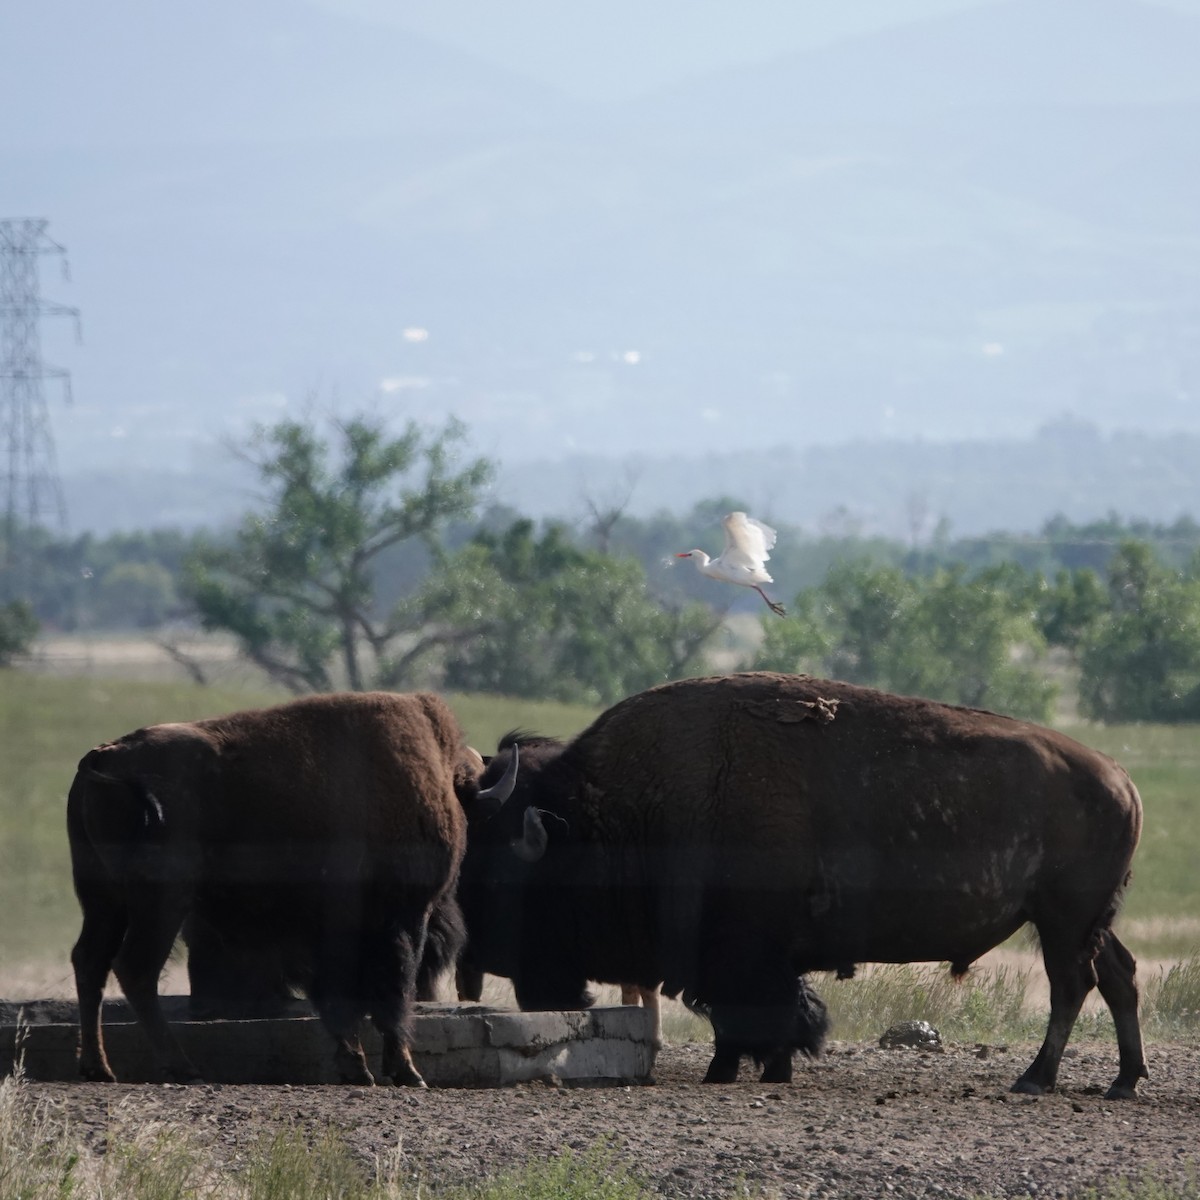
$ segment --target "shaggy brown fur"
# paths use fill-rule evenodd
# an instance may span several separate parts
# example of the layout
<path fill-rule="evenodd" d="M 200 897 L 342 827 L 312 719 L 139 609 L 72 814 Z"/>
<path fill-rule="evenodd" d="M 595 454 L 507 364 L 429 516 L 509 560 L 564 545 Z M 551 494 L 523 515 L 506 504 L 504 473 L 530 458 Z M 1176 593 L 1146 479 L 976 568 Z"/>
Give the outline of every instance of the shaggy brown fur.
<path fill-rule="evenodd" d="M 618 703 L 569 744 L 521 743 L 517 789 L 499 811 L 473 811 L 459 892 L 476 966 L 512 978 L 521 1004 L 556 1008 L 578 996 L 586 978 L 663 986 L 713 1018 L 716 1048 L 708 1079 L 732 1081 L 744 1054 L 762 1062 L 766 1081 L 790 1079 L 792 1049 L 819 1049 L 825 1011 L 803 982 L 805 972 L 831 969 L 849 975 L 855 962 L 947 961 L 959 971 L 1029 921 L 1038 929 L 1051 986 L 1052 1013 L 1044 1046 L 1015 1088 L 1035 1094 L 1053 1088 L 1065 1044 L 1087 991 L 1098 984 L 1117 1025 L 1121 1068 L 1109 1095 L 1131 1096 L 1144 1073 L 1133 961 L 1110 928 L 1141 828 L 1141 800 L 1125 772 L 1115 762 L 1050 729 L 996 715 L 804 676 L 749 673 L 666 684 Z M 487 786 L 503 772 L 514 751 L 503 745 L 480 782 Z"/>
<path fill-rule="evenodd" d="M 323 695 L 207 720 L 147 727 L 90 751 L 81 761 L 68 800 L 67 818 L 76 891 L 83 911 L 83 929 L 72 953 L 80 1006 L 82 1075 L 110 1081 L 100 1026 L 100 998 L 112 968 L 170 1078 L 194 1078 L 198 1075 L 164 1021 L 156 992 L 160 971 L 186 917 L 233 956 L 267 960 L 286 982 L 307 991 L 336 1042 L 339 1070 L 346 1081 L 371 1082 L 356 1030 L 368 1013 L 384 1038 L 384 1072 L 397 1083 L 422 1084 L 410 1056 L 408 1023 L 431 915 L 447 905 L 438 936 L 457 938 L 453 888 L 464 845 L 464 821 L 454 784 L 474 781 L 475 772 L 453 714 L 436 695 L 368 693 Z"/>

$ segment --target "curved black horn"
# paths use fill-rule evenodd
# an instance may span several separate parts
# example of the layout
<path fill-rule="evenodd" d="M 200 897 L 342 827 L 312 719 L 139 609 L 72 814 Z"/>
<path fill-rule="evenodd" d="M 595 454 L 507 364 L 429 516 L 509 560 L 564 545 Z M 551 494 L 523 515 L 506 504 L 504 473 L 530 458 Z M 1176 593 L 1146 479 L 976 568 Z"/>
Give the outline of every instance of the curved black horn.
<path fill-rule="evenodd" d="M 489 811 L 495 812 L 507 801 L 514 791 L 519 763 L 519 748 L 514 744 L 512 748 L 512 756 L 500 780 L 490 787 L 479 791 L 475 803 L 483 802 Z"/>
<path fill-rule="evenodd" d="M 548 843 L 548 836 L 540 815 L 537 809 L 531 806 L 525 809 L 524 818 L 523 837 L 519 840 L 514 840 L 511 844 L 514 854 L 524 862 L 535 863 L 541 859 L 545 853 Z"/>

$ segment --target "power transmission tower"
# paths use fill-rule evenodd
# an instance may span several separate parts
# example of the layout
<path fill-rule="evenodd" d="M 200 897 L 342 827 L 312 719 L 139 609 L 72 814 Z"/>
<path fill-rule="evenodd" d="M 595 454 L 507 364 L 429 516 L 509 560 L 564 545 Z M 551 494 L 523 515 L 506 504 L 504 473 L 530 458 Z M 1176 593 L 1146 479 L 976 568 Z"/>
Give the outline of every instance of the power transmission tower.
<path fill-rule="evenodd" d="M 63 255 L 63 279 L 68 278 L 65 248 L 46 235 L 47 221 L 40 219 L 4 219 L 0 221 L 0 451 L 4 456 L 0 485 L 4 492 L 4 552 L 0 567 L 0 600 L 23 594 L 31 566 L 28 534 L 37 526 L 56 526 L 59 533 L 66 530 L 66 510 L 55 462 L 55 454 L 43 386 L 45 379 L 61 379 L 68 404 L 71 398 L 69 372 L 42 362 L 38 322 L 43 316 L 73 316 L 79 337 L 79 310 L 43 301 L 40 294 L 40 257 L 51 254 Z"/>

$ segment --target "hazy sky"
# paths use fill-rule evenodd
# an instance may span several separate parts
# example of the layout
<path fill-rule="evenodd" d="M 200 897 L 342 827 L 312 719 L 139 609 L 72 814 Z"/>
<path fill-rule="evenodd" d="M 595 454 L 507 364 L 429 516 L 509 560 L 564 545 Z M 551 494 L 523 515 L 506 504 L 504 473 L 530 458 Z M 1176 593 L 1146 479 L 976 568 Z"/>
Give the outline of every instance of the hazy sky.
<path fill-rule="evenodd" d="M 324 390 L 466 419 L 483 453 L 509 459 L 649 446 L 698 452 L 874 438 L 1020 437 L 1068 411 L 1109 427 L 1200 428 L 1193 317 L 1200 294 L 1200 159 L 1188 104 L 1157 104 L 1159 79 L 1195 105 L 1199 0 L 512 0 L 46 0 L 0 3 L 0 44 L 21 48 L 0 76 L 0 216 L 40 215 L 71 252 L 71 286 L 47 262 L 46 297 L 82 309 L 86 344 L 74 346 L 69 321 L 43 323 L 46 360 L 72 371 L 77 405 L 69 420 L 50 392 L 60 466 L 139 461 L 187 468 L 223 438 Z M 781 58 L 786 62 L 709 81 L 686 103 L 613 104 L 602 116 L 548 88 L 591 101 L 621 101 L 695 77 Z M 994 64 L 986 129 L 919 114 L 952 110 L 978 63 Z M 772 92 L 795 86 L 805 132 L 789 139 L 755 121 Z M 866 107 L 820 129 L 843 77 Z M 903 25 L 906 34 L 789 63 L 788 57 Z M 1049 97 L 1052 120 L 1028 118 L 1029 98 Z M 428 346 L 406 336 L 429 327 Z M 558 104 L 562 121 L 538 120 Z"/>
<path fill-rule="evenodd" d="M 991 0 L 504 0 L 436 0 L 307 0 L 317 6 L 415 30 L 588 99 L 602 100 L 623 98 L 714 68 L 761 60 L 889 26 L 995 2 Z M 1159 0 L 1160 6 L 1200 15 L 1200 0 Z M 1046 3 L 1088 4 L 1089 0 L 1041 0 Z"/>

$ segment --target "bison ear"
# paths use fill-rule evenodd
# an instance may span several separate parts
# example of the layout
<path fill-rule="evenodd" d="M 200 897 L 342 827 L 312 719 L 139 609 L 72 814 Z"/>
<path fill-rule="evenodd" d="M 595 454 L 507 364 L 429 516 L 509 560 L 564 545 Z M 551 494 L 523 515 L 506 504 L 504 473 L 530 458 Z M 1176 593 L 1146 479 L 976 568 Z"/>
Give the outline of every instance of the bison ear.
<path fill-rule="evenodd" d="M 523 827 L 523 836 L 519 839 L 514 839 L 511 845 L 514 854 L 523 861 L 531 864 L 539 861 L 545 854 L 548 844 L 548 835 L 538 810 L 532 806 L 525 808 Z"/>
<path fill-rule="evenodd" d="M 547 823 L 561 833 L 569 832 L 568 823 L 556 814 L 530 806 L 525 809 L 523 824 L 523 836 L 519 839 L 514 839 L 510 844 L 514 854 L 525 862 L 536 863 L 544 856 L 550 840 Z"/>

